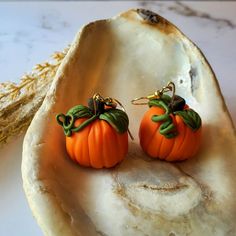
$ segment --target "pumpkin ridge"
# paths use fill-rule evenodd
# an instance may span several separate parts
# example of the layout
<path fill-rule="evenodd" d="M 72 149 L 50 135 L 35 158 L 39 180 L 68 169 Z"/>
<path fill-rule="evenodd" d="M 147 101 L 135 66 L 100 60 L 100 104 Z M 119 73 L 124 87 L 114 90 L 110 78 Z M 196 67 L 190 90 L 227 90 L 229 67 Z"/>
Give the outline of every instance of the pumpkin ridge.
<path fill-rule="evenodd" d="M 100 150 L 100 155 L 102 166 L 108 167 L 107 166 L 107 164 L 105 159 L 106 159 L 104 147 L 103 145 L 107 145 L 108 144 L 103 142 L 105 141 L 104 138 L 104 127 L 102 121 L 103 120 L 99 120 L 97 123 L 97 124 L 99 128 L 101 137 L 100 137 L 102 141 L 103 139 L 102 145 L 99 145 L 100 147 L 99 146 Z"/>
<path fill-rule="evenodd" d="M 86 164 L 86 166 L 89 166 L 90 165 L 90 161 L 88 157 L 89 153 L 88 154 L 87 143 L 87 139 L 89 132 L 89 128 L 91 127 L 91 123 L 90 125 L 86 126 L 84 130 L 84 132 L 86 136 L 86 138 L 84 138 L 83 143 L 81 146 L 83 147 L 81 147 L 82 149 L 82 153 L 84 156 L 84 161 Z"/>
<path fill-rule="evenodd" d="M 178 136 L 177 124 L 176 119 L 176 118 L 172 112 L 171 114 L 171 118 L 173 122 L 177 135 L 174 137 Z M 176 140 L 176 138 L 171 139 L 173 140 L 171 147 L 169 150 L 168 154 L 165 156 L 165 161 L 166 159 L 172 151 L 174 147 Z"/>
<path fill-rule="evenodd" d="M 74 144 L 76 144 L 74 140 L 72 140 L 73 144 L 72 143 L 73 149 L 72 147 L 72 152 L 74 159 L 73 160 L 78 163 L 78 161 L 76 157 L 76 152 L 75 151 L 76 145 Z"/>
<path fill-rule="evenodd" d="M 89 153 L 91 166 L 94 168 L 98 168 L 96 166 L 96 163 L 94 163 L 94 150 L 96 142 L 96 136 L 95 138 L 96 134 L 95 131 L 96 125 L 95 121 L 91 127 L 88 137 L 88 148 L 90 151 Z"/>
<path fill-rule="evenodd" d="M 96 130 L 95 135 L 95 141 L 94 139 L 95 145 L 95 150 L 96 150 L 95 152 L 94 159 L 96 163 L 96 165 L 98 165 L 99 166 L 95 168 L 102 168 L 104 166 L 103 159 L 103 152 L 104 146 L 102 140 L 101 133 L 101 129 L 100 120 L 97 120 L 95 126 L 92 127 Z"/>
<path fill-rule="evenodd" d="M 149 110 L 145 112 L 143 119 L 141 121 L 139 131 L 139 137 L 140 143 L 143 149 L 146 150 L 147 150 L 148 144 L 150 142 L 146 142 L 146 138 L 147 140 L 146 135 L 144 139 L 142 138 L 143 136 L 143 132 L 144 132 L 143 130 L 145 129 L 145 125 L 147 127 L 145 124 L 146 120 L 150 118 L 148 115 L 149 115 L 150 112 L 151 114 L 151 107 Z"/>
<path fill-rule="evenodd" d="M 186 123 L 183 123 L 184 131 L 184 133 L 183 138 L 181 143 L 176 151 L 177 153 L 180 149 L 181 151 L 181 149 L 183 145 L 185 140 L 188 127 L 184 124 Z M 180 118 L 182 121 L 181 117 Z"/>
<path fill-rule="evenodd" d="M 162 160 L 164 159 L 164 157 L 160 157 L 161 152 L 160 154 L 162 147 L 163 149 L 162 144 L 163 146 L 163 141 L 165 136 L 161 135 L 160 144 L 159 145 L 159 149 L 157 153 L 157 157 Z"/>
<path fill-rule="evenodd" d="M 181 156 L 179 160 L 181 160 L 179 161 L 187 159 L 191 153 L 192 153 L 194 149 L 192 145 L 193 145 L 194 142 L 194 146 L 195 148 L 194 138 L 195 140 L 194 132 L 193 134 L 192 130 L 188 130 L 189 133 L 190 131 L 190 135 L 191 139 L 189 137 L 188 141 L 189 140 L 188 142 L 192 141 L 191 142 L 191 146 L 189 143 L 188 148 L 186 148 L 184 149 L 182 157 Z M 190 145 L 191 147 L 191 148 L 189 147 Z"/>
<path fill-rule="evenodd" d="M 177 144 L 176 145 L 177 140 L 175 137 L 173 145 L 170 151 L 166 157 L 165 159 L 168 161 L 169 161 L 169 158 L 172 152 L 174 151 L 175 147 Z"/>
<path fill-rule="evenodd" d="M 150 148 L 151 145 L 152 147 L 152 144 L 153 146 L 152 141 L 156 140 L 153 138 L 157 135 L 160 135 L 160 133 L 158 132 L 160 125 L 159 123 L 156 123 L 157 126 L 155 130 L 150 138 L 149 142 L 148 143 L 146 151 L 147 150 L 151 149 Z M 158 146 L 157 145 L 156 149 L 155 153 L 156 151 L 156 155 L 157 157 L 160 149 L 160 145 L 158 150 Z M 161 136 L 162 138 L 162 135 Z"/>
<path fill-rule="evenodd" d="M 88 130 L 89 126 L 88 124 L 81 132 L 82 132 L 81 134 L 77 133 L 74 133 L 74 135 L 78 136 L 76 137 L 75 148 L 76 155 L 78 158 L 78 163 L 81 162 L 83 166 L 89 166 L 88 155 L 88 153 L 86 149 L 87 144 L 86 139 L 88 137 L 89 129 Z M 79 155 L 77 154 L 78 152 L 79 154 Z"/>
<path fill-rule="evenodd" d="M 146 150 L 149 150 L 150 146 L 152 142 L 150 142 L 154 139 L 153 138 L 156 134 L 157 133 L 160 126 L 160 124 L 158 127 L 158 124 L 156 129 L 154 133 L 153 131 L 153 133 L 149 140 Z M 158 151 L 157 149 L 157 153 L 158 155 Z"/>
<path fill-rule="evenodd" d="M 106 121 L 102 121 L 99 123 L 101 123 L 103 138 L 103 139 L 106 143 L 104 144 L 106 145 L 104 149 L 103 147 L 103 157 L 104 165 L 107 169 L 108 168 L 114 165 L 114 157 L 116 157 L 115 153 L 113 156 L 109 154 L 113 151 L 113 144 L 116 143 L 115 140 L 114 136 L 115 138 L 116 131 L 112 128 L 111 130 L 110 127 L 110 123 L 109 125 Z"/>
<path fill-rule="evenodd" d="M 72 160 L 76 162 L 76 160 L 73 149 L 75 148 L 72 148 L 73 144 L 71 143 L 74 141 L 68 138 L 66 140 L 66 147 L 68 154 L 71 158 Z"/>
<path fill-rule="evenodd" d="M 185 140 L 188 127 L 184 122 L 183 124 L 184 129 L 185 127 L 184 132 L 184 137 L 181 143 L 180 148 L 183 144 L 184 140 Z M 181 117 L 180 118 L 181 120 Z"/>
<path fill-rule="evenodd" d="M 71 141 L 73 142 L 72 147 L 73 145 L 72 152 L 74 157 L 74 161 L 78 163 L 79 163 L 79 159 L 78 161 L 77 156 L 76 148 L 78 144 L 77 145 L 77 140 L 79 139 L 73 139 L 73 136 L 77 136 L 76 132 L 75 134 L 74 132 L 72 135 L 68 137 L 68 139 L 72 139 Z M 85 118 L 80 118 L 82 119 L 78 119 L 74 122 L 78 123 L 79 121 L 79 125 L 85 120 L 87 119 Z"/>
<path fill-rule="evenodd" d="M 160 152 L 162 152 L 161 154 L 159 153 L 162 157 L 163 156 L 162 160 L 163 159 L 167 160 L 166 159 L 172 150 L 173 146 L 175 142 L 175 138 L 166 138 L 164 135 L 160 148 Z M 167 151 L 167 154 L 164 155 L 163 152 L 165 152 L 161 149 L 167 149 L 168 153 Z M 166 142 L 169 144 L 165 144 L 165 148 L 163 147 L 162 147 Z M 171 146 L 170 144 L 171 142 Z"/>
<path fill-rule="evenodd" d="M 80 162 L 78 158 L 76 157 L 81 156 L 81 152 L 79 148 L 77 152 L 77 147 L 81 145 L 79 145 L 80 143 L 79 137 L 77 140 L 77 137 L 74 141 L 73 153 L 74 153 L 75 158 L 76 162 L 80 164 Z M 77 134 L 72 134 L 75 135 Z M 78 154 L 79 152 L 79 156 Z"/>
<path fill-rule="evenodd" d="M 88 151 L 89 155 L 89 161 L 91 166 L 93 167 L 92 161 L 92 157 L 91 150 L 92 141 L 94 141 L 93 127 L 91 126 L 88 134 L 88 138 L 86 139 L 88 139 L 87 144 L 88 144 L 88 148 L 89 152 Z"/>
<path fill-rule="evenodd" d="M 117 150 L 119 155 L 119 159 L 118 163 L 119 163 L 123 160 L 123 156 L 127 154 L 127 150 L 124 151 L 126 152 L 123 152 L 124 148 L 123 147 L 123 136 L 126 135 L 128 136 L 128 134 L 124 133 L 125 134 L 121 134 L 115 133 L 115 138 L 117 143 L 118 143 L 117 147 L 118 146 Z M 119 136 L 122 136 L 120 139 Z"/>
<path fill-rule="evenodd" d="M 147 148 L 148 150 L 149 144 L 150 146 L 151 141 L 155 135 L 156 133 L 156 131 L 157 133 L 159 129 L 161 124 L 157 122 L 152 121 L 157 125 L 155 131 L 155 133 L 154 131 L 148 142 Z M 163 110 L 164 109 L 158 106 L 155 106 L 160 109 L 162 109 L 159 111 L 166 112 Z M 154 115 L 151 115 L 151 119 L 153 116 Z"/>
<path fill-rule="evenodd" d="M 151 136 L 149 136 L 149 139 L 147 143 L 146 150 L 148 150 L 150 145 L 151 145 L 151 142 L 158 131 L 160 126 L 160 124 L 155 122 L 156 126 L 155 131 L 153 132 Z"/>
<path fill-rule="evenodd" d="M 182 146 L 185 139 L 187 127 L 182 120 L 180 116 L 177 115 L 178 119 L 179 117 L 180 122 L 182 122 L 183 127 L 181 127 L 185 129 L 181 131 L 185 133 L 184 134 L 183 136 L 184 136 L 180 144 L 177 147 L 177 143 L 175 148 L 175 146 L 172 147 L 172 151 L 169 153 L 168 158 L 167 156 L 168 161 L 173 161 L 176 159 L 172 157 L 173 158 L 170 158 L 172 155 L 175 156 L 175 153 L 179 151 L 177 150 L 180 150 L 181 146 Z M 176 120 L 177 125 L 177 129 L 179 129 L 180 128 L 178 123 L 177 122 Z M 177 137 L 175 141 L 176 143 L 179 137 Z M 179 130 L 178 131 L 179 133 Z"/>
<path fill-rule="evenodd" d="M 122 140 L 123 142 L 123 135 L 127 134 L 125 133 L 118 133 L 114 130 L 110 131 L 112 132 L 114 139 L 114 141 L 115 145 L 114 145 L 116 149 L 113 150 L 117 150 L 115 152 L 115 157 L 116 161 L 115 161 L 117 164 L 121 162 L 123 160 L 124 154 L 122 153 L 123 147 Z"/>
<path fill-rule="evenodd" d="M 89 128 L 87 138 L 87 145 L 86 145 L 88 152 L 87 150 L 88 156 L 89 165 L 91 166 L 91 160 L 90 153 L 89 149 L 90 151 L 89 146 L 89 137 L 92 127 L 92 125 L 88 125 L 88 130 Z"/>
<path fill-rule="evenodd" d="M 117 150 L 116 151 L 117 157 L 119 157 L 118 163 L 119 162 L 121 161 L 120 156 L 122 159 L 121 155 L 122 157 L 121 152 L 121 147 L 122 149 L 120 142 L 121 144 L 121 140 L 119 138 L 119 133 L 115 132 L 115 134 L 112 129 L 113 137 L 114 135 L 114 140 L 117 145 Z M 120 135 L 122 135 L 121 133 Z"/>

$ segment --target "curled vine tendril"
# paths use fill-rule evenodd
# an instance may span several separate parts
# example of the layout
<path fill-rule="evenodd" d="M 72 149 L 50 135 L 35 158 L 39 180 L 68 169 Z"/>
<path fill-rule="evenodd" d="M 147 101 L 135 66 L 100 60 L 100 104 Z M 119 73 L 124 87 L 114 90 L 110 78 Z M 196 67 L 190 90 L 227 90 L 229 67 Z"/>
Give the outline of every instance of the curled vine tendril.
<path fill-rule="evenodd" d="M 56 116 L 56 121 L 57 119 L 58 124 L 62 126 L 64 131 L 64 134 L 69 137 L 70 136 L 72 135 L 72 132 L 78 132 L 88 125 L 93 121 L 98 118 L 98 115 L 94 115 L 79 125 L 80 126 L 75 127 L 75 116 L 74 116 L 71 114 L 65 115 L 61 113 Z"/>
<path fill-rule="evenodd" d="M 164 109 L 165 111 L 166 112 L 162 115 L 153 115 L 151 119 L 155 122 L 162 122 L 159 129 L 160 134 L 164 135 L 167 138 L 172 138 L 178 135 L 177 134 L 176 128 L 170 115 L 171 114 L 171 110 L 165 102 L 161 100 L 152 100 L 149 102 L 149 106 L 157 106 Z"/>

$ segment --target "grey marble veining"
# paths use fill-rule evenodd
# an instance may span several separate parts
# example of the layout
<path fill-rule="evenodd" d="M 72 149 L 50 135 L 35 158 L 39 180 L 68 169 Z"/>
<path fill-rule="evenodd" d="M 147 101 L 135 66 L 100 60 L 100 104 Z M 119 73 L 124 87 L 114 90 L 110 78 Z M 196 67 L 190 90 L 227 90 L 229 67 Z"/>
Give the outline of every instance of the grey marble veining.
<path fill-rule="evenodd" d="M 180 15 L 190 17 L 195 17 L 208 20 L 215 23 L 217 26 L 217 28 L 221 28 L 227 26 L 231 28 L 235 28 L 236 26 L 236 24 L 230 19 L 218 17 L 213 16 L 209 13 L 204 12 L 196 10 L 188 5 L 182 2 L 175 2 L 175 5 L 171 6 L 168 7 L 168 10 L 172 11 Z"/>
<path fill-rule="evenodd" d="M 168 4 L 164 2 L 152 1 L 140 1 L 139 4 L 140 6 L 145 8 L 154 7 L 159 7 L 159 11 L 161 12 L 166 11 L 171 11 L 182 16 L 191 17 L 195 17 L 209 20 L 210 21 L 214 22 L 220 25 L 217 27 L 222 27 L 227 26 L 231 28 L 235 28 L 236 24 L 233 20 L 228 18 L 228 16 L 224 17 L 216 16 L 211 15 L 211 11 L 207 11 L 207 9 L 204 9 L 200 10 L 196 9 L 187 2 L 179 1 L 175 1 Z M 203 3 L 200 4 L 203 6 Z M 215 4 L 217 4 L 216 1 Z"/>

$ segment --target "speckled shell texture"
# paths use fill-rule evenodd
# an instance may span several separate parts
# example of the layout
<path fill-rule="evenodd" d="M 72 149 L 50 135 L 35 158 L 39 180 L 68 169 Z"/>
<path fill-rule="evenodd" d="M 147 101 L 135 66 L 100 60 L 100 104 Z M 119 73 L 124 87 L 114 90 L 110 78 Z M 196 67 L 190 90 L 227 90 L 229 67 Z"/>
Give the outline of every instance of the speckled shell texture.
<path fill-rule="evenodd" d="M 86 236 L 101 235 L 117 236 L 126 235 L 182 235 L 208 235 L 235 235 L 236 207 L 236 142 L 235 131 L 213 72 L 205 58 L 198 48 L 172 24 L 158 15 L 146 10 L 138 9 L 125 12 L 112 19 L 96 21 L 84 26 L 75 38 L 68 53 L 59 69 L 43 103 L 33 120 L 24 139 L 22 168 L 23 184 L 30 207 L 45 235 L 62 236 L 67 235 L 71 236 L 78 235 Z M 86 104 L 87 98 L 92 96 L 95 92 L 118 99 L 126 107 L 130 120 L 130 130 L 135 137 L 134 141 L 129 140 L 129 152 L 124 162 L 112 169 L 106 170 L 97 170 L 81 167 L 72 162 L 68 157 L 65 148 L 65 138 L 62 130 L 55 121 L 56 113 L 65 112 L 75 104 Z M 172 80 L 176 85 L 176 93 L 186 98 L 188 104 L 201 115 L 203 124 L 203 141 L 198 155 L 188 161 L 176 163 L 169 163 L 151 159 L 143 153 L 139 145 L 138 135 L 139 123 L 148 106 L 134 106 L 129 102 L 134 98 L 149 94 L 165 85 Z"/>

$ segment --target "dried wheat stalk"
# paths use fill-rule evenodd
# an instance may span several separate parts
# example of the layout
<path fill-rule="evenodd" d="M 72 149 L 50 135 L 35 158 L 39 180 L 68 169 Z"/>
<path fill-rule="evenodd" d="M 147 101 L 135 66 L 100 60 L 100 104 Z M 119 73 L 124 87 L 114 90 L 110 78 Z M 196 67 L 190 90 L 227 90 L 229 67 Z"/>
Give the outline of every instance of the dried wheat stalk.
<path fill-rule="evenodd" d="M 68 51 L 69 47 L 61 52 L 57 52 L 52 55 L 52 60 L 35 66 L 30 74 L 27 74 L 22 77 L 19 84 L 11 82 L 0 83 L 0 146 L 5 143 L 7 143 L 10 137 L 13 137 L 18 135 L 25 131 L 33 118 L 35 113 L 41 105 L 49 87 L 55 75 L 57 70 Z"/>

